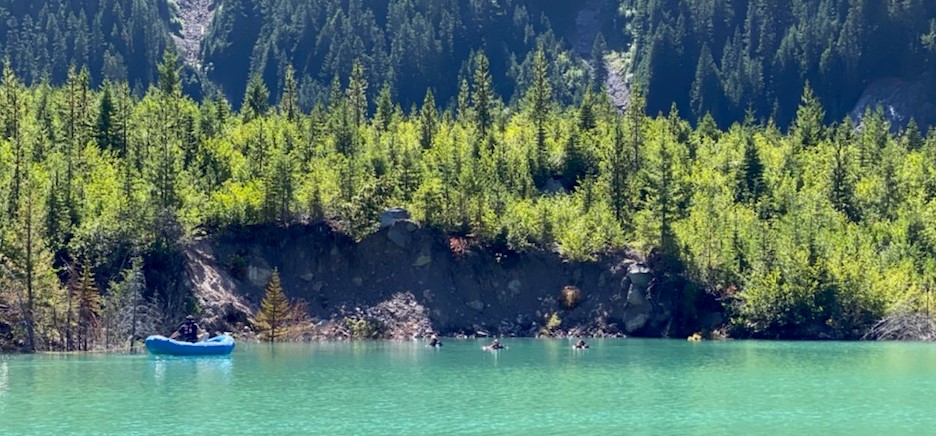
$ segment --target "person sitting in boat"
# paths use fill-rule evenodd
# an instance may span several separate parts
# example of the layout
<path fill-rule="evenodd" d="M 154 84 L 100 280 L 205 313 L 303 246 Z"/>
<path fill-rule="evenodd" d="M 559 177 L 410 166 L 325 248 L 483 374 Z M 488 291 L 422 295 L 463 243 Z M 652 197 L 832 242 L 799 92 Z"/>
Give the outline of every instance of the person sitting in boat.
<path fill-rule="evenodd" d="M 500 343 L 498 339 L 494 338 L 493 341 L 489 346 L 490 349 L 495 350 L 501 349 L 505 347 Z"/>
<path fill-rule="evenodd" d="M 442 342 L 438 340 L 438 339 L 436 335 L 432 335 L 429 344 L 429 346 L 435 347 L 439 347 L 442 346 Z"/>
<path fill-rule="evenodd" d="M 179 338 L 180 341 L 195 343 L 199 340 L 198 335 L 200 328 L 192 315 L 187 315 L 183 324 L 179 327 L 177 331 L 173 333 L 170 339 L 174 339 Z"/>
<path fill-rule="evenodd" d="M 573 348 L 578 349 L 585 349 L 589 348 L 589 345 L 583 340 L 579 340 L 573 347 Z"/>

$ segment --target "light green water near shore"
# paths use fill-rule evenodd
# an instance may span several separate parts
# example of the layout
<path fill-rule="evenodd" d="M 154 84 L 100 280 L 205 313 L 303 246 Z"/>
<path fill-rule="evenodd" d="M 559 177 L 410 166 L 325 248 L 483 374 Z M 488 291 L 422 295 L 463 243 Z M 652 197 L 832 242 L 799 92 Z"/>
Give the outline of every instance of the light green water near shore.
<path fill-rule="evenodd" d="M 177 358 L 142 355 L 68 355 L 0 356 L 0 434 L 583 434 L 932 434 L 936 429 L 936 344 L 908 343 L 770 342 L 731 341 L 694 343 L 659 340 L 594 340 L 590 350 L 573 351 L 565 340 L 507 339 L 509 349 L 493 353 L 479 350 L 483 342 L 449 340 L 438 350 L 413 342 L 328 343 L 275 345 L 241 344 L 230 357 Z"/>

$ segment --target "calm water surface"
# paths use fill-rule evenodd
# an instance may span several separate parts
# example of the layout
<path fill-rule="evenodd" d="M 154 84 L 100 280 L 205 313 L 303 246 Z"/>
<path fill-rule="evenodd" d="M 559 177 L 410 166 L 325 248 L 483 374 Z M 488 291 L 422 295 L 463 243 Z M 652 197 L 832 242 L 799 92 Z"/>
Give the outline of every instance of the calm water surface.
<path fill-rule="evenodd" d="M 172 358 L 143 355 L 66 355 L 0 356 L 0 434 L 534 434 L 933 434 L 936 430 L 936 345 L 919 343 L 705 342 L 650 340 L 595 340 L 590 350 L 572 351 L 567 340 L 506 340 L 509 349 L 494 353 L 480 351 L 481 341 L 447 341 L 442 349 L 428 348 L 418 343 L 337 343 L 270 345 L 240 345 L 231 357 Z"/>

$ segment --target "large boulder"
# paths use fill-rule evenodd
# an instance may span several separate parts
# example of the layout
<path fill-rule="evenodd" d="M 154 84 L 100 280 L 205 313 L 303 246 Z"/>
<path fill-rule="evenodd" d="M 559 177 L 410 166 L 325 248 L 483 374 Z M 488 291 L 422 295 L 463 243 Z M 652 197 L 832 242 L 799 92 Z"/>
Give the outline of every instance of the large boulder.
<path fill-rule="evenodd" d="M 628 266 L 627 277 L 632 284 L 642 289 L 646 289 L 652 278 L 652 273 L 649 267 L 642 263 L 634 263 Z"/>
<path fill-rule="evenodd" d="M 411 216 L 409 212 L 405 209 L 401 208 L 391 208 L 381 213 L 380 218 L 380 227 L 385 228 L 393 226 L 397 221 L 404 220 L 410 220 Z"/>

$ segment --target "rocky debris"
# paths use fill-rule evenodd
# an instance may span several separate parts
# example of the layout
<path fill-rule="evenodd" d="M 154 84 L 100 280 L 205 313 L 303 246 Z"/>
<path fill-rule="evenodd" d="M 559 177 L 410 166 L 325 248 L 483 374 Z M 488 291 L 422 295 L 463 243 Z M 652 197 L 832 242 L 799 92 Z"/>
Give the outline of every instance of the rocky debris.
<path fill-rule="evenodd" d="M 625 110 L 630 105 L 630 86 L 632 77 L 629 72 L 631 60 L 633 53 L 628 53 L 613 53 L 605 58 L 606 67 L 608 74 L 606 81 L 606 90 L 613 105 L 621 111 Z"/>
<path fill-rule="evenodd" d="M 180 34 L 173 37 L 176 44 L 182 52 L 184 61 L 197 69 L 201 69 L 201 44 L 214 17 L 214 0 L 176 0 L 179 23 L 181 27 Z"/>
<path fill-rule="evenodd" d="M 328 320 L 315 323 L 309 335 L 302 339 L 327 340 L 375 339 L 403 340 L 428 337 L 436 333 L 432 327 L 427 309 L 419 303 L 411 292 L 395 293 L 388 299 L 370 307 L 356 307 L 350 310 L 343 306 L 339 313 L 335 314 Z"/>
<path fill-rule="evenodd" d="M 252 312 L 242 299 L 233 294 L 233 290 L 237 288 L 234 279 L 222 268 L 212 267 L 217 264 L 215 259 L 204 251 L 204 245 L 197 245 L 186 251 L 189 278 L 193 286 L 194 296 L 202 311 L 200 315 L 202 324 L 208 329 L 228 331 L 234 329 L 236 325 L 245 325 Z"/>
<path fill-rule="evenodd" d="M 912 81 L 908 81 L 896 78 L 875 80 L 866 89 L 856 103 L 849 116 L 856 124 L 860 124 L 861 118 L 868 109 L 874 110 L 878 105 L 883 109 L 885 118 L 889 121 L 893 129 L 903 129 L 912 118 L 925 131 L 928 127 L 936 125 L 936 105 L 932 100 L 933 91 L 925 78 Z"/>

